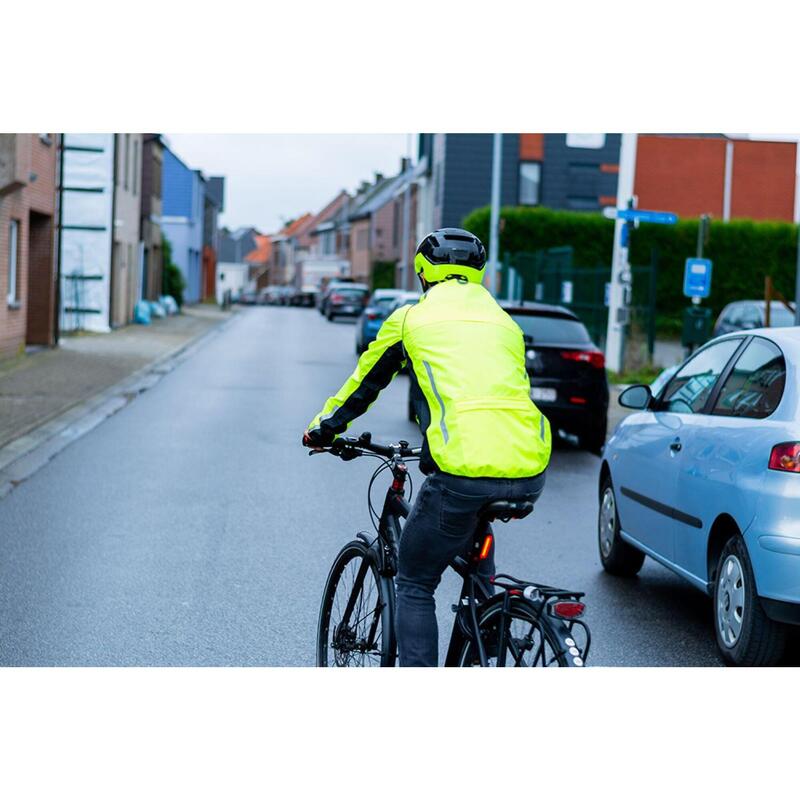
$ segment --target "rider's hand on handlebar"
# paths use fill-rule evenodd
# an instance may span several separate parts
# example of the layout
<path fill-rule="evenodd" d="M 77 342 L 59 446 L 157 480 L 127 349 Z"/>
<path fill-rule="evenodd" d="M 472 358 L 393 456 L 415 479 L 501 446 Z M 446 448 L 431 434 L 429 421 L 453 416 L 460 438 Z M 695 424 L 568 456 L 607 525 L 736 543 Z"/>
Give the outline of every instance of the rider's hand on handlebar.
<path fill-rule="evenodd" d="M 316 451 L 321 452 L 324 447 L 331 445 L 335 437 L 332 433 L 326 432 L 319 428 L 314 428 L 305 430 L 303 437 L 303 445 Z"/>

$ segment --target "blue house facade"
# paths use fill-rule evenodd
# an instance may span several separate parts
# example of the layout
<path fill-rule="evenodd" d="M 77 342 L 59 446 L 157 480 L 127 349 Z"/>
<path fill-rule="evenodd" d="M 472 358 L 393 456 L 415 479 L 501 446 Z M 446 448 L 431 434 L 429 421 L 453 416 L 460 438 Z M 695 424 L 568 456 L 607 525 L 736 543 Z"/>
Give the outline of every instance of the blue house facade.
<path fill-rule="evenodd" d="M 197 304 L 202 298 L 202 264 L 204 197 L 204 182 L 199 172 L 191 169 L 169 149 L 165 147 L 163 157 L 162 229 L 172 248 L 172 258 L 185 278 L 184 302 Z"/>

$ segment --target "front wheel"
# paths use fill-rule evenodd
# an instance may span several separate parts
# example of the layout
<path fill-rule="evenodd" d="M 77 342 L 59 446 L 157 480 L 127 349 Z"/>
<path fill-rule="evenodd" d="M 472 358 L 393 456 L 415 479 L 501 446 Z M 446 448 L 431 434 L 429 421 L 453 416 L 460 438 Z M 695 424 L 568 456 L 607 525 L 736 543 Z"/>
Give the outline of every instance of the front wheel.
<path fill-rule="evenodd" d="M 786 636 L 785 626 L 767 617 L 757 596 L 753 572 L 746 546 L 741 535 L 736 534 L 726 544 L 720 556 L 714 579 L 714 617 L 717 646 L 725 663 L 734 666 L 769 666 L 777 664 L 784 651 Z"/>
<path fill-rule="evenodd" d="M 541 614 L 533 604 L 523 599 L 514 599 L 504 616 L 503 611 L 503 595 L 499 595 L 484 606 L 478 617 L 478 624 L 487 658 L 488 666 L 525 667 L 582 667 L 584 663 L 580 650 L 567 625 L 560 621 Z M 473 639 L 469 638 L 464 641 L 456 662 L 458 667 L 474 667 L 480 664 L 478 649 Z M 500 639 L 504 639 L 504 647 L 500 649 Z M 506 631 L 501 638 L 501 628 Z M 505 625 L 501 624 L 505 615 Z"/>
<path fill-rule="evenodd" d="M 394 633 L 394 589 L 391 579 L 379 574 L 372 553 L 363 541 L 355 540 L 348 543 L 338 554 L 328 576 L 322 600 L 318 625 L 317 650 L 317 667 L 351 667 L 394 666 L 396 658 L 396 643 Z"/>

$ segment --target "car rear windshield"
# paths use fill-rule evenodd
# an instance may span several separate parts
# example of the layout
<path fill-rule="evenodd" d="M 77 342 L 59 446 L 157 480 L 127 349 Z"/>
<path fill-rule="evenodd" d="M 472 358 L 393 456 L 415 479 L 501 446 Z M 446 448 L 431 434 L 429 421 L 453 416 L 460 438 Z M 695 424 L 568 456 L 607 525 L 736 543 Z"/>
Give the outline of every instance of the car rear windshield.
<path fill-rule="evenodd" d="M 340 295 L 348 299 L 360 299 L 366 294 L 365 290 L 349 288 L 342 287 L 344 288 L 338 288 L 334 290 L 334 294 Z"/>
<path fill-rule="evenodd" d="M 512 314 L 512 318 L 521 328 L 525 336 L 530 338 L 534 344 L 583 345 L 591 344 L 591 339 L 587 330 L 581 322 L 573 319 L 561 317 L 541 315 L 518 315 Z"/>

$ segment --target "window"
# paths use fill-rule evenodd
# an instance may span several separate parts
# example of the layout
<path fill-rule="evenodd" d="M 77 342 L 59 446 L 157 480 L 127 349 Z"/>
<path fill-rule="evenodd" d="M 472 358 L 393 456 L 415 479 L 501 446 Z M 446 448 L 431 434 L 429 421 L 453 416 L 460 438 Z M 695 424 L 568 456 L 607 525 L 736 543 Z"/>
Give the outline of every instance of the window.
<path fill-rule="evenodd" d="M 519 201 L 521 205 L 538 205 L 540 201 L 541 164 L 537 162 L 521 162 L 519 169 Z"/>
<path fill-rule="evenodd" d="M 125 134 L 124 159 L 124 188 L 128 190 L 129 182 L 129 171 L 130 149 L 130 134 Z"/>
<path fill-rule="evenodd" d="M 568 345 L 591 345 L 591 339 L 586 328 L 580 321 L 569 318 L 555 316 L 512 314 L 512 318 L 521 328 L 526 339 L 532 343 L 534 347 L 538 344 L 543 345 L 553 344 Z"/>
<path fill-rule="evenodd" d="M 16 306 L 18 302 L 18 282 L 19 232 L 19 221 L 12 219 L 9 223 L 8 256 L 8 280 L 7 303 L 12 306 Z"/>
<path fill-rule="evenodd" d="M 741 343 L 742 338 L 733 338 L 711 345 L 701 350 L 678 371 L 669 383 L 659 403 L 659 410 L 665 410 L 677 413 L 701 413 L 717 380 L 732 356 Z"/>
<path fill-rule="evenodd" d="M 367 249 L 368 245 L 368 235 L 369 233 L 368 228 L 363 228 L 358 231 L 356 245 L 356 250 L 363 250 Z"/>
<path fill-rule="evenodd" d="M 786 378 L 786 366 L 784 358 L 778 347 L 768 340 L 758 337 L 753 339 L 739 357 L 721 389 L 713 411 L 714 415 L 743 417 L 759 419 L 767 417 L 775 411 L 782 397 Z"/>
<path fill-rule="evenodd" d="M 605 145 L 606 135 L 602 133 L 597 134 L 587 133 L 581 133 L 579 134 L 566 134 L 566 146 L 571 148 L 592 149 L 602 149 Z"/>
<path fill-rule="evenodd" d="M 136 196 L 138 189 L 139 161 L 139 142 L 138 139 L 134 141 L 133 161 L 132 184 L 132 193 Z"/>

